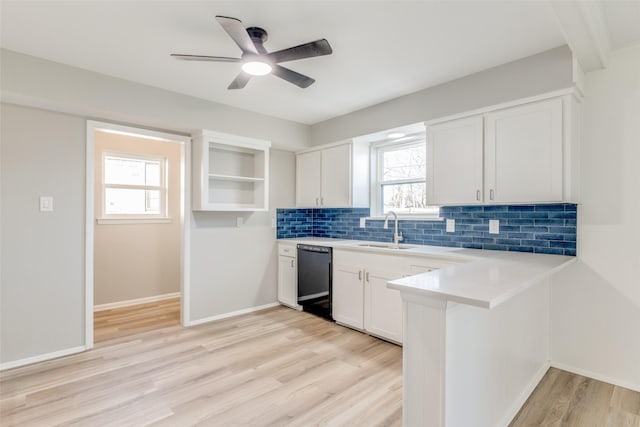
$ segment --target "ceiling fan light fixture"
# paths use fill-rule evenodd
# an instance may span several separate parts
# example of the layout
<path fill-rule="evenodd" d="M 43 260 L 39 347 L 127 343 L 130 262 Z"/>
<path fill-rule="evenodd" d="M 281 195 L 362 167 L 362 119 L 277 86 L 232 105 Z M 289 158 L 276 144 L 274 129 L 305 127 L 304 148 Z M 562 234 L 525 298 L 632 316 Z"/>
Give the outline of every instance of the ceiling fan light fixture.
<path fill-rule="evenodd" d="M 252 60 L 242 63 L 242 69 L 244 72 L 253 76 L 261 76 L 269 74 L 272 70 L 272 66 L 265 62 Z"/>

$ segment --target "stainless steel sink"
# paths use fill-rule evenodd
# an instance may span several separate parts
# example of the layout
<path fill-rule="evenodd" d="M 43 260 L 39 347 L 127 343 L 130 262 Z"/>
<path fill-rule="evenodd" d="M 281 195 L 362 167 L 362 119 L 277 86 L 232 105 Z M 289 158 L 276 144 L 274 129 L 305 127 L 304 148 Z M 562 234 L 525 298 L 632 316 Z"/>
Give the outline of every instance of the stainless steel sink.
<path fill-rule="evenodd" d="M 381 249 L 404 250 L 414 248 L 417 246 L 415 245 L 411 245 L 403 244 L 397 245 L 397 246 L 392 243 L 367 243 L 365 244 L 359 244 L 356 246 L 360 247 L 377 248 Z"/>

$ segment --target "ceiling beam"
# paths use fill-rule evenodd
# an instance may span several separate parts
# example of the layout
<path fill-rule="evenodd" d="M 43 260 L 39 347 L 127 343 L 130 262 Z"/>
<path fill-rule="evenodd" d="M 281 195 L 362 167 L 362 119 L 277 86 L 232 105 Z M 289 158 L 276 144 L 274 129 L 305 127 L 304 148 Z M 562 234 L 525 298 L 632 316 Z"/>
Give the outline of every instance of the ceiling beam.
<path fill-rule="evenodd" d="M 596 2 L 568 1 L 552 1 L 548 2 L 555 16 L 560 29 L 566 41 L 584 72 L 605 68 L 607 63 L 607 57 L 611 50 L 611 45 L 608 30 L 602 16 L 602 10 Z"/>

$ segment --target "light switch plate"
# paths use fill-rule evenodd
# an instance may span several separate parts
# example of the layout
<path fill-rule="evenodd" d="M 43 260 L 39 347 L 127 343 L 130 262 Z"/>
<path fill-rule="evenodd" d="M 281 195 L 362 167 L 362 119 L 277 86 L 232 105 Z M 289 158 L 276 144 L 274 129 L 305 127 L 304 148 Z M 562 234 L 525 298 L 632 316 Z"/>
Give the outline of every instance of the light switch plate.
<path fill-rule="evenodd" d="M 366 219 L 367 218 L 363 217 L 361 218 L 360 219 L 360 228 L 365 228 L 366 226 Z"/>
<path fill-rule="evenodd" d="M 244 223 L 244 218 L 242 217 L 237 217 L 236 220 L 236 225 L 237 227 L 241 227 Z"/>
<path fill-rule="evenodd" d="M 499 220 L 489 220 L 489 233 L 492 234 L 499 234 Z"/>
<path fill-rule="evenodd" d="M 455 232 L 455 219 L 446 219 L 446 232 Z"/>
<path fill-rule="evenodd" d="M 40 212 L 52 212 L 53 210 L 53 197 L 49 196 L 40 196 Z"/>

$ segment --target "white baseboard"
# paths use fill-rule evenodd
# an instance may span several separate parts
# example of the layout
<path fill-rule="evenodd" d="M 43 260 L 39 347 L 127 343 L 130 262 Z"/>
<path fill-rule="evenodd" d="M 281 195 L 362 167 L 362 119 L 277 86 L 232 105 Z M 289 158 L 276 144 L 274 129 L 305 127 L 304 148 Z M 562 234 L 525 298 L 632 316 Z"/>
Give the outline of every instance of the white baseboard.
<path fill-rule="evenodd" d="M 275 307 L 280 305 L 280 303 L 276 302 L 263 305 L 239 310 L 232 312 L 222 314 L 208 317 L 188 322 L 186 326 L 193 326 L 214 321 L 236 316 L 262 310 L 269 308 Z"/>
<path fill-rule="evenodd" d="M 501 420 L 497 425 L 500 426 L 508 426 L 515 417 L 544 376 L 551 365 L 548 360 L 535 374 L 522 392 L 517 398 Z"/>
<path fill-rule="evenodd" d="M 617 386 L 640 392 L 640 384 L 634 384 L 630 382 L 616 378 L 611 377 L 586 370 L 563 364 L 562 363 L 552 362 L 551 365 L 552 367 L 590 378 Z"/>
<path fill-rule="evenodd" d="M 180 297 L 180 292 L 172 293 L 154 296 L 135 299 L 117 302 L 97 305 L 94 306 L 94 311 L 102 311 L 111 309 L 124 307 L 159 301 Z"/>
<path fill-rule="evenodd" d="M 27 365 L 49 360 L 54 359 L 73 354 L 82 352 L 86 350 L 86 346 L 79 346 L 75 347 L 66 349 L 44 354 L 0 364 L 0 371 L 11 369 Z"/>

